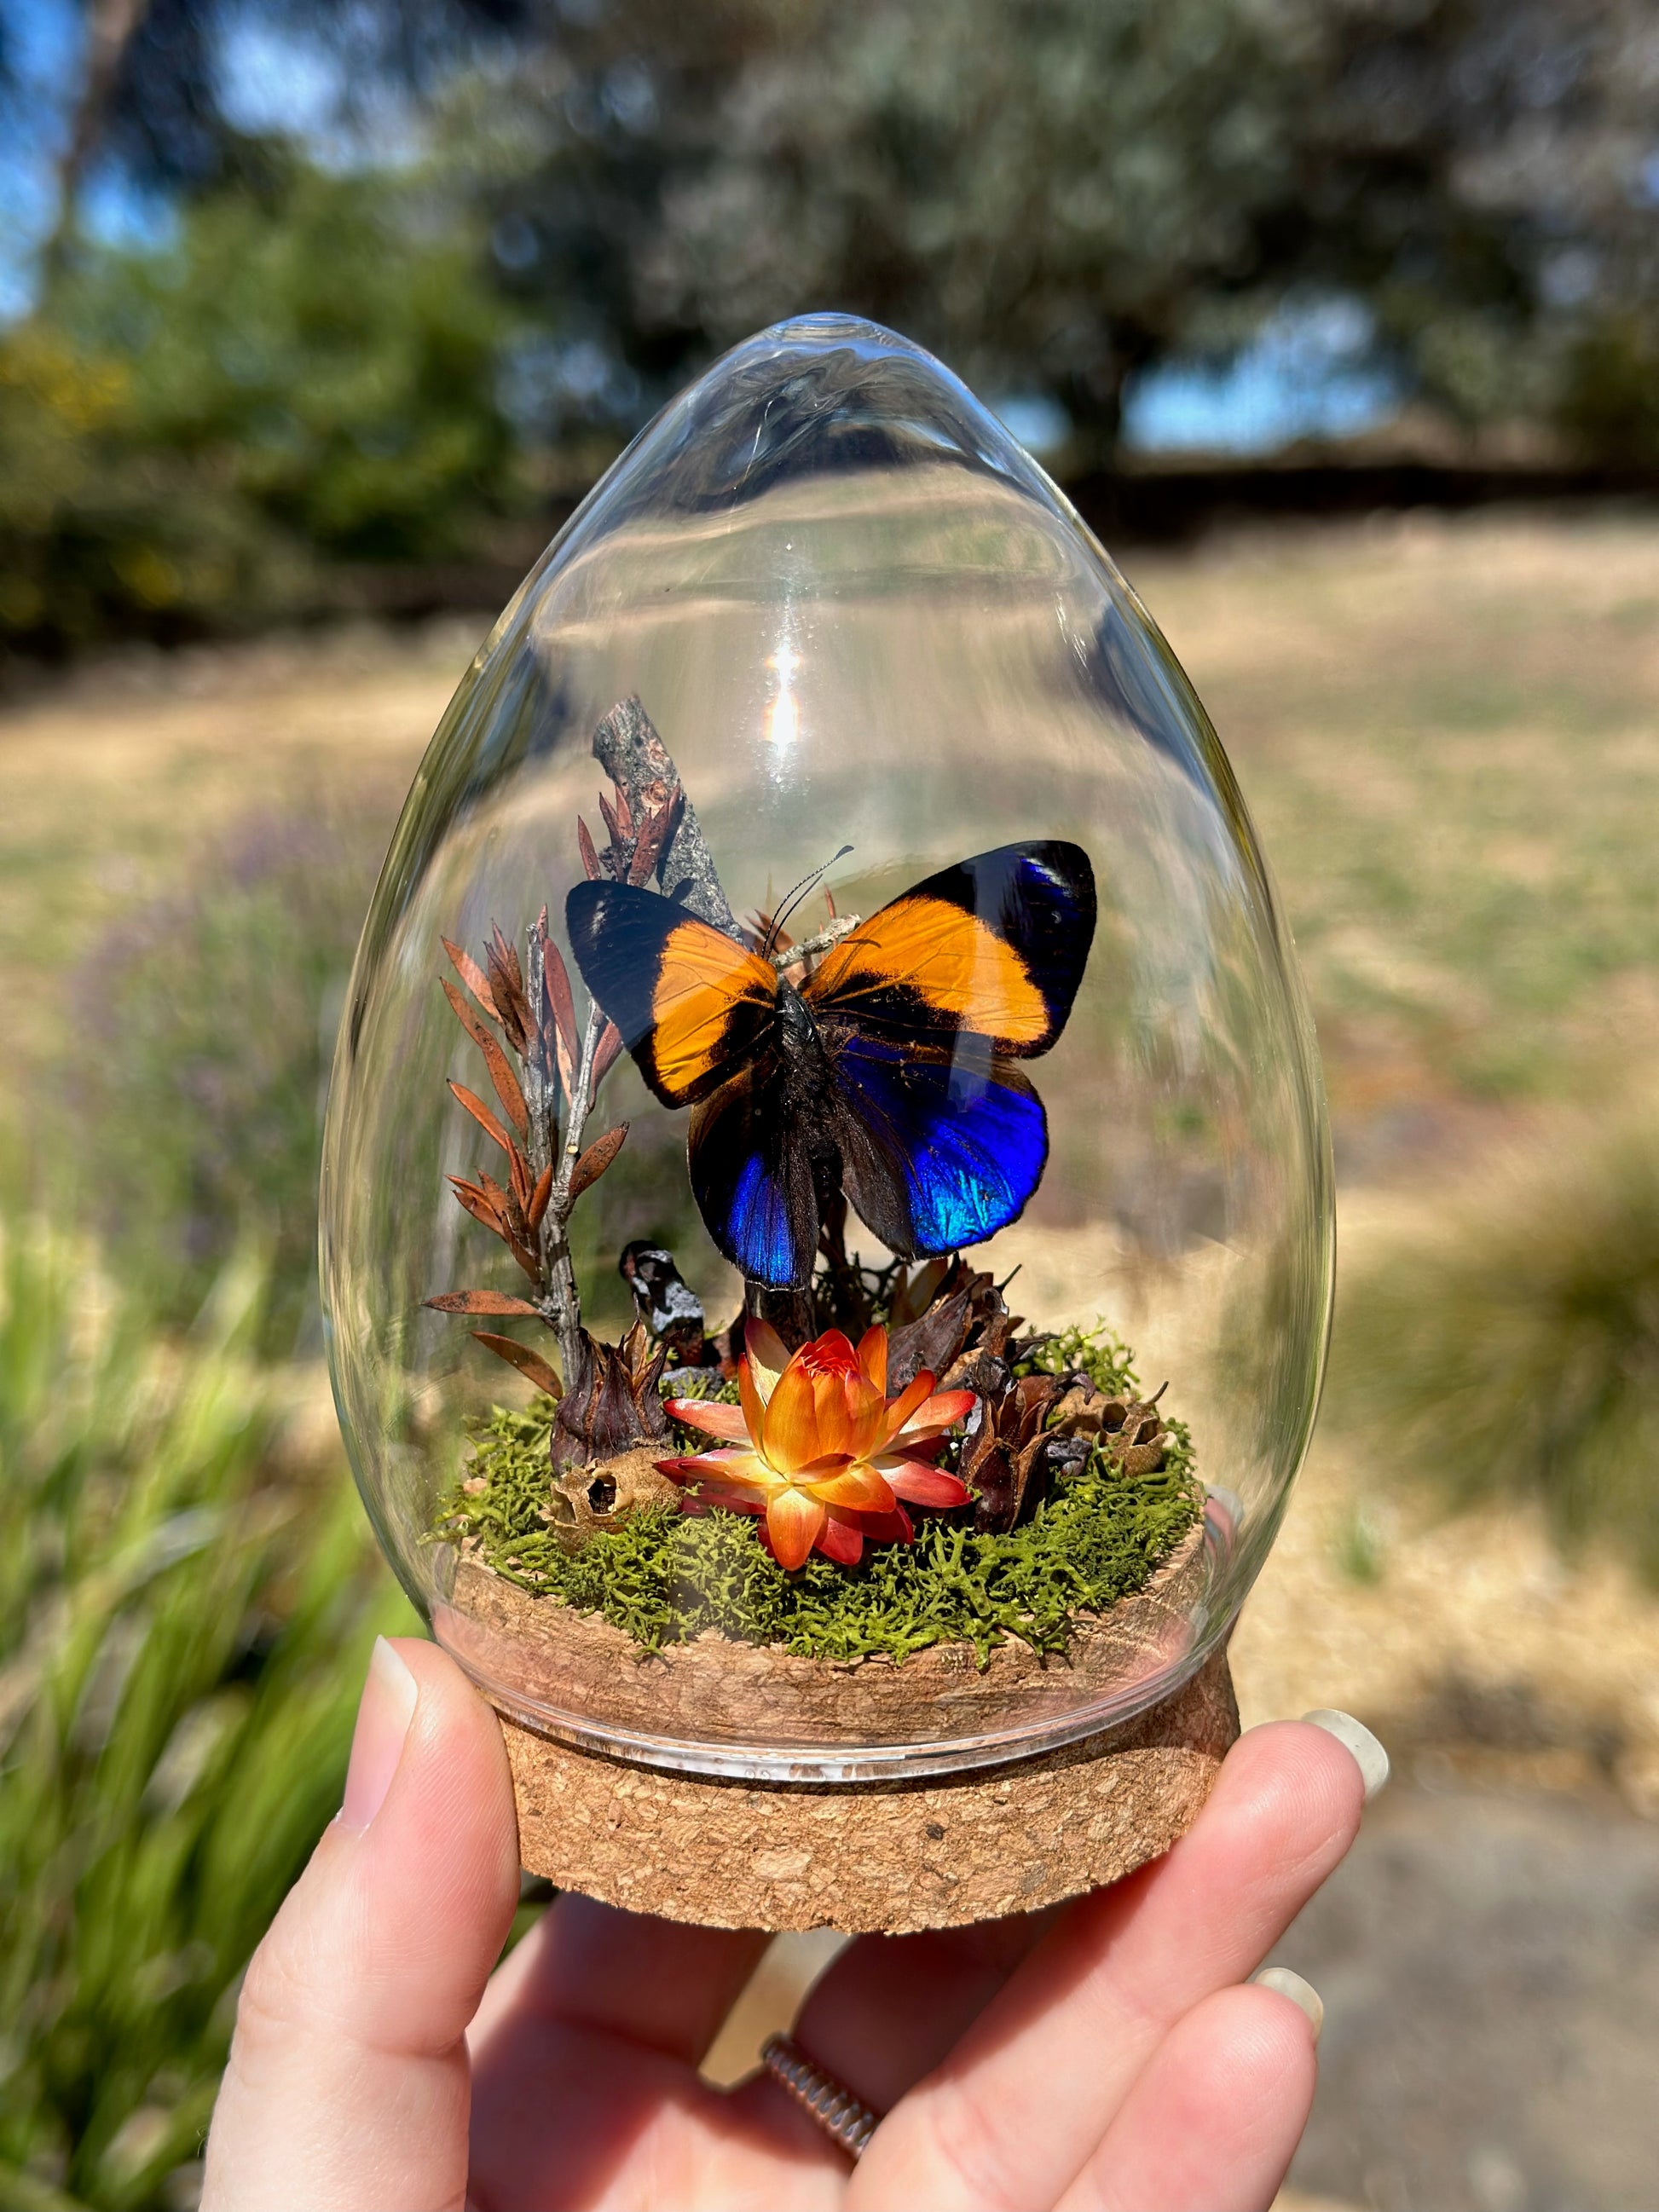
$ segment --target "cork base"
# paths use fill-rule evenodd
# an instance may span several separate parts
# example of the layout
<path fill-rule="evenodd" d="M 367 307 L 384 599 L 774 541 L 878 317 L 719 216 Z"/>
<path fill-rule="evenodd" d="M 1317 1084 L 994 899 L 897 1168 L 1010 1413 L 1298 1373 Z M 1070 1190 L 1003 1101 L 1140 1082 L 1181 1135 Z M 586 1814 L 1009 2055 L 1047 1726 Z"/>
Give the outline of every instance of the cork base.
<path fill-rule="evenodd" d="M 827 1925 L 851 1932 L 902 1933 L 962 1924 L 1044 1907 L 1118 1879 L 1169 1849 L 1197 1815 L 1239 1725 L 1224 1649 L 1177 1694 L 1121 1728 L 1032 1759 L 914 1782 L 767 1785 L 629 1765 L 548 1740 L 502 1718 L 517 1802 L 522 1863 L 558 1885 L 627 1909 L 693 1923 L 782 1931 Z"/>

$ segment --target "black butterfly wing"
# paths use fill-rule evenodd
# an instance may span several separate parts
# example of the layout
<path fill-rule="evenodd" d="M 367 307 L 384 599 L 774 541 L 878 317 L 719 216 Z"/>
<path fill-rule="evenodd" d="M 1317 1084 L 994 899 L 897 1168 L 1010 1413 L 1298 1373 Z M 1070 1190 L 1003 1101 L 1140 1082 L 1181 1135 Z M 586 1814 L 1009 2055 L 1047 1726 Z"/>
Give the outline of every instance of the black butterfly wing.
<path fill-rule="evenodd" d="M 1020 1067 L 979 1038 L 960 1038 L 952 1051 L 908 1046 L 852 1030 L 830 1041 L 832 1098 L 830 1133 L 841 1153 L 845 1191 L 859 1214 L 891 1250 L 907 1259 L 945 1253 L 981 1242 L 1018 1217 L 1040 1181 L 1048 1152 L 1046 1114 L 1036 1090 Z"/>
<path fill-rule="evenodd" d="M 819 1215 L 809 1147 L 775 1054 L 768 1050 L 741 1067 L 694 1109 L 688 1135 L 688 1159 L 693 1192 L 710 1236 L 726 1259 L 753 1280 L 776 1288 L 803 1285 L 810 1279 L 818 1241 Z"/>
<path fill-rule="evenodd" d="M 942 1048 L 965 1031 L 989 1040 L 1002 1057 L 1033 1057 L 1050 1048 L 1067 1019 L 1087 962 L 1097 921 L 1097 903 L 1092 866 L 1082 848 L 1060 840 L 1000 846 L 941 871 L 888 904 L 829 951 L 803 988 L 803 997 L 821 1020 L 843 1020 L 866 1034 Z"/>
<path fill-rule="evenodd" d="M 776 1017 L 777 981 L 772 964 L 658 893 L 616 882 L 585 881 L 570 890 L 566 905 L 567 930 L 579 970 L 592 997 L 617 1029 L 647 1085 L 664 1104 L 678 1109 L 709 1096 L 762 1043 Z"/>

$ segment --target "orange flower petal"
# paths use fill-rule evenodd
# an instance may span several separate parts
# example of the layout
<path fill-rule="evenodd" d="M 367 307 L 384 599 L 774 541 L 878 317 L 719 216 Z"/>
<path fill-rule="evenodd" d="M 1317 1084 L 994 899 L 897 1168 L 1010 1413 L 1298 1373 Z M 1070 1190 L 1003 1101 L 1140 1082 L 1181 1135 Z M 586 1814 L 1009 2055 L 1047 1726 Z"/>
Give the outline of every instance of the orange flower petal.
<path fill-rule="evenodd" d="M 886 1481 L 896 1496 L 916 1504 L 939 1507 L 957 1506 L 966 1503 L 970 1494 L 967 1486 L 957 1476 L 919 1461 L 905 1461 L 883 1468 Z"/>
<path fill-rule="evenodd" d="M 854 1457 L 868 1458 L 884 1447 L 889 1439 L 891 1423 L 889 1407 L 883 1395 L 871 1388 L 860 1376 L 848 1389 L 855 1394 L 856 1401 L 850 1424 L 849 1450 Z"/>
<path fill-rule="evenodd" d="M 851 1376 L 858 1371 L 857 1358 L 849 1339 L 839 1328 L 830 1328 L 805 1344 L 796 1356 L 809 1370 L 816 1375 Z"/>
<path fill-rule="evenodd" d="M 866 1330 L 859 1345 L 857 1354 L 859 1365 L 866 1379 L 875 1391 L 885 1399 L 888 1364 L 888 1333 L 884 1324 L 875 1324 Z"/>
<path fill-rule="evenodd" d="M 814 1378 L 796 1357 L 784 1370 L 766 1406 L 762 1449 L 769 1464 L 787 1477 L 820 1455 Z"/>
<path fill-rule="evenodd" d="M 840 1472 L 811 1478 L 811 1494 L 826 1504 L 861 1511 L 891 1511 L 895 1497 L 888 1480 L 868 1463 L 848 1466 Z"/>
<path fill-rule="evenodd" d="M 757 1454 L 749 1448 L 726 1448 L 661 1463 L 662 1470 L 674 1474 L 677 1479 L 708 1479 L 766 1490 L 778 1487 L 781 1479 Z"/>
<path fill-rule="evenodd" d="M 721 1483 L 704 1480 L 698 1483 L 694 1496 L 687 1496 L 682 1510 L 700 1510 L 713 1504 L 752 1515 L 763 1516 L 767 1510 L 767 1498 L 760 1492 L 739 1490 Z"/>
<path fill-rule="evenodd" d="M 748 1364 L 754 1370 L 754 1382 L 762 1403 L 768 1401 L 779 1376 L 789 1363 L 789 1354 L 775 1328 L 769 1323 L 751 1316 L 744 1323 L 744 1342 Z"/>
<path fill-rule="evenodd" d="M 849 1415 L 848 1387 L 842 1375 L 836 1373 L 816 1372 L 811 1376 L 815 1419 L 817 1429 L 817 1457 L 854 1452 L 854 1424 Z"/>
<path fill-rule="evenodd" d="M 796 1570 L 806 1560 L 827 1518 L 824 1505 L 799 1490 L 788 1486 L 778 1490 L 768 1502 L 767 1528 L 776 1559 L 787 1570 Z"/>
<path fill-rule="evenodd" d="M 898 1398 L 890 1402 L 886 1409 L 884 1443 L 896 1437 L 928 1400 L 933 1391 L 934 1377 L 929 1370 L 922 1370 Z"/>
<path fill-rule="evenodd" d="M 918 1439 L 929 1433 L 937 1433 L 966 1418 L 975 1403 L 975 1394 L 969 1390 L 959 1390 L 930 1395 L 903 1425 L 903 1440 Z"/>
<path fill-rule="evenodd" d="M 896 1504 L 892 1512 L 885 1515 L 866 1515 L 860 1516 L 860 1527 L 865 1540 L 871 1543 L 911 1543 L 914 1539 L 914 1527 L 902 1505 Z"/>
<path fill-rule="evenodd" d="M 664 1402 L 669 1415 L 684 1425 L 731 1443 L 750 1444 L 750 1431 L 742 1407 L 723 1402 L 695 1400 L 669 1399 Z"/>
<path fill-rule="evenodd" d="M 738 1379 L 741 1410 L 749 1437 L 757 1450 L 763 1446 L 767 1392 L 764 1395 L 760 1389 L 753 1364 L 746 1356 L 738 1364 Z"/>
<path fill-rule="evenodd" d="M 863 1547 L 863 1535 L 858 1521 L 831 1510 L 827 1515 L 817 1540 L 817 1548 L 840 1565 L 853 1567 L 860 1563 Z"/>

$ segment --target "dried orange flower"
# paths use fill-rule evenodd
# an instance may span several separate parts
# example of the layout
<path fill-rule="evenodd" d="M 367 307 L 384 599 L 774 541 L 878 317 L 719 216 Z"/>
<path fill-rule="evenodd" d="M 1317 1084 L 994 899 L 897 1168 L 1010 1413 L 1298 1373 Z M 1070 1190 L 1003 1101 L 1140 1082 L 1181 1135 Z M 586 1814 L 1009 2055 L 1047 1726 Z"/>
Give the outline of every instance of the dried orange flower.
<path fill-rule="evenodd" d="M 872 1327 L 856 1348 L 841 1330 L 829 1330 L 790 1356 L 770 1326 L 750 1320 L 738 1373 L 741 1405 L 670 1399 L 666 1409 L 678 1421 L 721 1440 L 723 1449 L 657 1462 L 660 1471 L 696 1487 L 696 1500 L 763 1514 L 768 1546 L 786 1569 L 799 1568 L 815 1547 L 843 1565 L 857 1565 L 866 1540 L 908 1541 L 913 1529 L 902 1501 L 936 1506 L 963 1504 L 970 1494 L 963 1481 L 932 1464 L 951 1425 L 965 1417 L 975 1401 L 969 1390 L 934 1393 L 933 1375 L 924 1370 L 895 1399 L 886 1395 L 888 1339 L 884 1326 Z"/>

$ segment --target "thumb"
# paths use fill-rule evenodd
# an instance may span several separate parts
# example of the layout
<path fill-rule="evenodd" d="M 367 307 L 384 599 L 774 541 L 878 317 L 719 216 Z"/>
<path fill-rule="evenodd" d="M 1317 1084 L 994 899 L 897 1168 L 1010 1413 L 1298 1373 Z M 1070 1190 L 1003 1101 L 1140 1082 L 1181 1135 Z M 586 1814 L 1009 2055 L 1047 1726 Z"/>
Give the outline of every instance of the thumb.
<path fill-rule="evenodd" d="M 251 1962 L 240 1996 L 235 2033 L 208 2144 L 202 2212 L 261 2212 L 261 2208 L 434 2212 L 465 2203 L 470 2083 L 464 2035 L 509 1929 L 518 1891 L 517 1836 L 509 1773 L 496 1720 L 453 1662 L 434 1647 L 413 1638 L 376 1642 L 354 1736 L 344 1803 Z"/>

